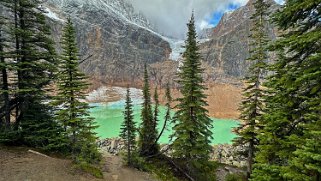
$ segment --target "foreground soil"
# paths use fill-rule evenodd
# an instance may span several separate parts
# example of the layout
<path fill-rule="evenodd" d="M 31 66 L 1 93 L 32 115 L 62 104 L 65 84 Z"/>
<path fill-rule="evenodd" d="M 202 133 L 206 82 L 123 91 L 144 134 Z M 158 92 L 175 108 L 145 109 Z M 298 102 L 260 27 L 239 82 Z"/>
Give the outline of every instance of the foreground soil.
<path fill-rule="evenodd" d="M 34 181 L 94 181 L 98 180 L 115 181 L 157 181 L 152 176 L 146 173 L 142 172 L 123 166 L 122 161 L 118 156 L 106 155 L 104 157 L 104 162 L 105 164 L 103 170 L 104 175 L 104 179 L 98 179 L 88 174 L 83 173 L 73 168 L 73 166 L 70 160 L 62 159 L 51 157 L 47 157 L 28 152 L 29 149 L 24 147 L 8 147 L 0 146 L 0 181 L 19 181 L 23 180 Z"/>

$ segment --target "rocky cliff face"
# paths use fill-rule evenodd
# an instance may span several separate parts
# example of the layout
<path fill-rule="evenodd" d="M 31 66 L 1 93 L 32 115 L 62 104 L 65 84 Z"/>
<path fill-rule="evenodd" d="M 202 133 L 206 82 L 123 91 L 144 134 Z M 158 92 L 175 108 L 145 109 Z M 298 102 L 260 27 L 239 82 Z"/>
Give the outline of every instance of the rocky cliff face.
<path fill-rule="evenodd" d="M 55 40 L 59 42 L 60 37 L 63 24 L 67 17 L 71 17 L 76 27 L 80 53 L 82 59 L 86 59 L 80 66 L 86 74 L 104 80 L 126 80 L 137 77 L 144 63 L 153 63 L 165 60 L 169 58 L 171 51 L 170 45 L 161 36 L 154 32 L 152 27 L 144 16 L 135 12 L 132 6 L 124 0 L 49 0 L 43 5 L 48 17 L 54 33 Z"/>
<path fill-rule="evenodd" d="M 255 11 L 253 4 L 253 0 L 250 0 L 246 5 L 232 12 L 225 13 L 217 26 L 211 30 L 210 34 L 207 29 L 207 35 L 210 39 L 210 40 L 201 44 L 201 49 L 200 51 L 204 60 L 210 63 L 214 67 L 216 76 L 218 78 L 226 79 L 228 77 L 237 78 L 241 78 L 245 76 L 249 67 L 250 63 L 246 60 L 249 56 L 250 46 L 249 48 L 250 39 L 249 39 L 251 23 L 250 17 Z M 276 32 L 274 26 L 271 24 L 267 24 L 267 31 L 271 39 L 276 39 Z M 270 5 L 271 3 L 270 11 L 273 12 L 280 7 L 273 0 L 269 0 Z"/>
<path fill-rule="evenodd" d="M 237 154 L 240 152 L 244 152 L 246 149 L 245 145 L 239 146 L 235 146 L 228 144 L 220 144 L 216 145 L 212 145 L 212 151 L 210 154 L 210 160 L 213 160 L 223 164 L 232 165 L 238 167 L 242 167 L 246 166 L 246 159 L 244 156 Z M 108 139 L 97 140 L 97 145 L 102 153 L 109 153 L 115 155 L 117 155 L 125 149 L 125 142 L 123 139 L 119 138 L 106 138 Z M 163 151 L 166 155 L 170 156 L 172 153 L 172 149 L 170 149 L 168 144 L 165 144 L 161 145 L 161 151 Z"/>

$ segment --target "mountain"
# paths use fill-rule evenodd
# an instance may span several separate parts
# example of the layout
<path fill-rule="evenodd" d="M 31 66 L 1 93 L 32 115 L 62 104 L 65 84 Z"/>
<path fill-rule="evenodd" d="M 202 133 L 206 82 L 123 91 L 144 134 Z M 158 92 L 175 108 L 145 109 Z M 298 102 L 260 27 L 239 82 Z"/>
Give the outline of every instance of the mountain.
<path fill-rule="evenodd" d="M 145 62 L 149 64 L 163 61 L 169 59 L 177 60 L 181 57 L 180 53 L 184 51 L 184 41 L 162 36 L 157 31 L 144 15 L 137 13 L 128 0 L 48 0 L 44 3 L 43 7 L 52 27 L 54 37 L 57 43 L 60 41 L 61 31 L 63 24 L 67 17 L 71 17 L 77 29 L 77 38 L 82 59 L 86 59 L 81 64 L 81 69 L 88 75 L 106 81 L 133 81 L 138 78 Z M 250 64 L 247 60 L 249 54 L 250 18 L 254 11 L 253 0 L 250 0 L 246 5 L 234 11 L 225 13 L 216 27 L 204 30 L 199 34 L 200 40 L 200 52 L 203 58 L 210 66 L 214 67 L 214 77 L 225 81 L 231 78 L 241 79 L 245 76 Z M 267 24 L 267 30 L 270 38 L 275 39 L 277 33 L 273 24 Z M 271 5 L 270 9 L 271 13 L 277 10 L 280 6 L 272 0 L 268 0 Z"/>
<path fill-rule="evenodd" d="M 200 52 L 204 60 L 214 67 L 215 73 L 215 77 L 220 79 L 233 78 L 243 78 L 246 74 L 247 71 L 250 64 L 246 59 L 249 57 L 249 52 L 250 48 L 249 45 L 250 39 L 249 39 L 251 23 L 250 17 L 255 11 L 253 4 L 254 0 L 250 0 L 245 6 L 239 8 L 234 11 L 225 13 L 216 27 L 207 30 L 203 32 L 202 37 L 206 36 L 210 40 L 200 44 Z M 269 36 L 272 40 L 276 39 L 277 32 L 273 24 L 267 24 L 267 31 Z M 270 8 L 271 13 L 276 11 L 280 6 L 272 0 L 268 0 L 269 4 L 271 5 Z"/>
<path fill-rule="evenodd" d="M 130 78 L 137 78 L 145 63 L 153 63 L 166 60 L 170 57 L 171 49 L 170 44 L 160 35 L 155 32 L 152 26 L 142 14 L 136 13 L 132 5 L 125 0 L 48 0 L 43 4 L 43 8 L 53 30 L 53 35 L 56 42 L 60 42 L 61 32 L 65 19 L 70 16 L 74 23 L 77 31 L 77 37 L 81 58 L 86 60 L 81 65 L 81 69 L 88 75 L 106 81 L 111 81 L 130 80 Z M 62 50 L 59 46 L 57 50 Z"/>
<path fill-rule="evenodd" d="M 198 38 L 201 39 L 205 40 L 210 38 L 212 34 L 214 28 L 204 28 L 206 29 L 202 29 L 199 33 L 198 31 Z"/>

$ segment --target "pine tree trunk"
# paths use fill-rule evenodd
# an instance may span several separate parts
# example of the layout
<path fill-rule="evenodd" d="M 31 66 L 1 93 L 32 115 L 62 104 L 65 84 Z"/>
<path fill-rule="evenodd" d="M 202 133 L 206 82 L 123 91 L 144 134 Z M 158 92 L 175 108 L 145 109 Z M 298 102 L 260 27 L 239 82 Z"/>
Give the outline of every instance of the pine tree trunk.
<path fill-rule="evenodd" d="M 18 0 L 14 0 L 14 21 L 15 29 L 19 28 L 18 27 Z M 17 129 L 17 122 L 19 114 L 19 101 L 20 103 L 19 91 L 17 94 L 17 105 L 15 111 L 15 129 Z M 15 46 L 16 56 L 17 54 L 18 55 L 20 47 L 20 43 L 17 33 L 15 33 Z M 17 55 L 16 61 L 16 62 L 20 62 L 19 57 Z M 19 78 L 19 69 L 17 73 L 17 74 Z M 18 86 L 19 88 L 19 85 Z"/>
<path fill-rule="evenodd" d="M 131 165 L 131 149 L 130 145 L 131 147 L 130 138 L 130 132 L 129 125 L 130 127 L 129 122 L 129 120 L 127 120 L 127 159 L 128 165 Z M 131 115 L 127 115 L 129 119 L 129 117 Z"/>
<path fill-rule="evenodd" d="M 167 118 L 169 117 L 166 116 L 162 129 L 157 138 L 158 139 L 156 139 L 154 144 L 158 144 L 157 143 L 162 135 L 163 135 L 164 131 L 165 131 L 168 120 Z"/>
<path fill-rule="evenodd" d="M 20 69 L 23 67 L 19 67 L 17 71 L 18 79 L 18 102 L 16 110 L 16 117 L 15 130 L 18 130 L 24 111 L 24 97 L 20 90 L 24 89 L 22 81 L 23 81 L 23 73 Z M 20 24 L 20 28 L 22 29 L 26 28 L 24 26 L 24 13 L 22 9 L 20 7 L 18 10 L 18 6 L 20 6 L 20 2 L 19 0 L 15 0 L 15 24 L 15 28 L 18 29 Z M 24 59 L 23 52 L 21 51 L 23 47 L 24 41 L 19 39 L 19 35 L 17 34 L 15 34 L 16 42 L 16 51 L 17 57 L 16 61 L 17 63 L 21 63 L 23 60 Z M 21 44 L 20 46 L 20 41 L 22 41 Z M 18 17 L 19 15 L 19 19 Z"/>
<path fill-rule="evenodd" d="M 76 133 L 74 130 L 72 133 L 72 156 L 74 161 L 76 157 L 76 154 L 75 156 L 76 153 L 75 145 L 76 143 Z"/>
<path fill-rule="evenodd" d="M 249 180 L 252 170 L 253 159 L 254 147 L 254 142 L 252 139 L 249 144 L 248 158 L 247 162 L 248 160 L 247 173 L 247 180 Z"/>
<path fill-rule="evenodd" d="M 9 129 L 10 127 L 10 121 L 11 123 L 10 116 L 10 107 L 9 103 L 10 105 L 9 95 L 8 90 L 9 92 L 8 83 L 8 77 L 7 72 L 5 66 L 2 70 L 2 74 L 3 84 L 2 90 L 4 91 L 3 96 L 4 96 L 5 112 L 5 118 L 6 128 Z M 4 63 L 4 59 L 5 58 L 1 57 L 1 63 Z"/>
<path fill-rule="evenodd" d="M 3 86 L 2 89 L 5 92 L 3 93 L 5 108 L 5 119 L 6 129 L 9 129 L 10 125 L 10 104 L 9 95 L 8 78 L 7 71 L 5 66 L 4 65 L 1 71 L 2 73 Z M 0 56 L 0 60 L 2 64 L 5 64 L 5 58 L 2 56 L 1 58 Z M 0 45 L 0 51 L 1 53 L 4 49 L 4 47 Z M 0 41 L 2 38 L 2 33 L 0 30 Z"/>
<path fill-rule="evenodd" d="M 72 120 L 76 118 L 75 111 L 74 113 L 75 107 L 75 97 L 74 92 L 75 91 L 71 90 L 70 95 L 70 119 L 68 120 Z M 76 156 L 76 148 L 75 150 L 77 140 L 76 137 L 76 133 L 75 128 L 77 127 L 77 123 L 74 123 L 71 125 L 73 130 L 72 133 L 72 154 L 75 160 Z M 73 82 L 73 77 L 72 70 L 70 67 L 68 71 L 69 81 L 70 83 Z M 72 57 L 72 54 L 70 54 L 69 57 Z"/>
<path fill-rule="evenodd" d="M 192 144 L 192 148 L 193 148 L 195 144 L 194 145 L 195 141 L 194 134 L 191 130 L 189 133 L 190 139 L 190 141 L 189 139 L 191 146 Z M 195 116 L 194 111 L 194 107 L 190 107 L 190 117 L 192 120 L 192 124 L 196 124 L 194 118 L 194 114 Z M 189 157 L 188 155 L 187 160 L 193 159 L 193 154 L 192 156 L 191 152 L 189 152 Z M 195 101 L 193 99 L 193 97 L 191 101 Z"/>

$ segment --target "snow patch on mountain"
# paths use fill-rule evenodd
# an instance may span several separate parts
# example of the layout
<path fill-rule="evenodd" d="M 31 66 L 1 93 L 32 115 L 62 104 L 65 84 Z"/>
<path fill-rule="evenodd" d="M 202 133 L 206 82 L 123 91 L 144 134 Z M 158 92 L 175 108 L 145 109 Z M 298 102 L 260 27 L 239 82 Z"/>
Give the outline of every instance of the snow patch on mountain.
<path fill-rule="evenodd" d="M 211 40 L 210 38 L 202 38 L 204 39 L 200 39 L 198 40 L 200 44 L 204 43 Z"/>
<path fill-rule="evenodd" d="M 64 22 L 64 20 L 58 17 L 59 16 L 48 8 L 46 6 L 44 9 L 44 15 L 45 15 L 51 19 Z"/>
<path fill-rule="evenodd" d="M 185 46 L 185 41 L 183 40 L 172 39 L 165 37 L 162 38 L 167 41 L 167 43 L 168 41 L 172 50 L 171 55 L 170 53 L 170 58 L 171 60 L 175 60 L 179 61 L 182 57 L 182 55 L 185 51 L 187 49 L 183 46 Z M 211 40 L 207 38 L 208 39 L 199 39 L 198 41 L 199 43 L 203 43 Z"/>
<path fill-rule="evenodd" d="M 158 36 L 169 43 L 172 50 L 170 55 L 170 59 L 177 60 L 181 58 L 181 54 L 186 50 L 183 48 L 184 42 L 183 40 L 178 40 L 166 37 L 156 32 L 152 26 L 146 18 L 141 14 L 136 12 L 131 4 L 126 0 L 67 0 L 48 0 L 47 3 L 51 5 L 57 6 L 62 9 L 70 15 L 75 17 L 79 19 L 79 15 L 78 14 L 83 7 L 89 10 L 95 10 L 95 11 L 99 10 L 107 12 L 112 16 L 116 18 L 120 18 L 122 22 L 128 23 L 148 31 L 157 36 Z M 47 13 L 45 14 L 52 19 L 63 21 L 59 16 L 51 11 L 47 6 L 46 9 Z"/>
<path fill-rule="evenodd" d="M 77 14 L 82 8 L 86 8 L 86 10 L 90 10 L 97 11 L 97 10 L 104 11 L 113 16 L 116 18 L 120 18 L 125 21 L 123 22 L 132 22 L 148 28 L 153 29 L 152 25 L 149 22 L 143 15 L 138 12 L 136 12 L 131 4 L 125 0 L 48 0 L 46 3 L 57 6 L 62 9 L 63 9 L 70 14 L 73 15 L 77 16 Z"/>
<path fill-rule="evenodd" d="M 185 43 L 184 40 L 178 40 L 166 38 L 165 39 L 168 43 L 169 41 L 170 46 L 172 50 L 171 54 L 170 55 L 170 59 L 173 60 L 178 60 L 182 57 L 182 53 L 185 51 L 185 48 L 183 47 Z"/>

